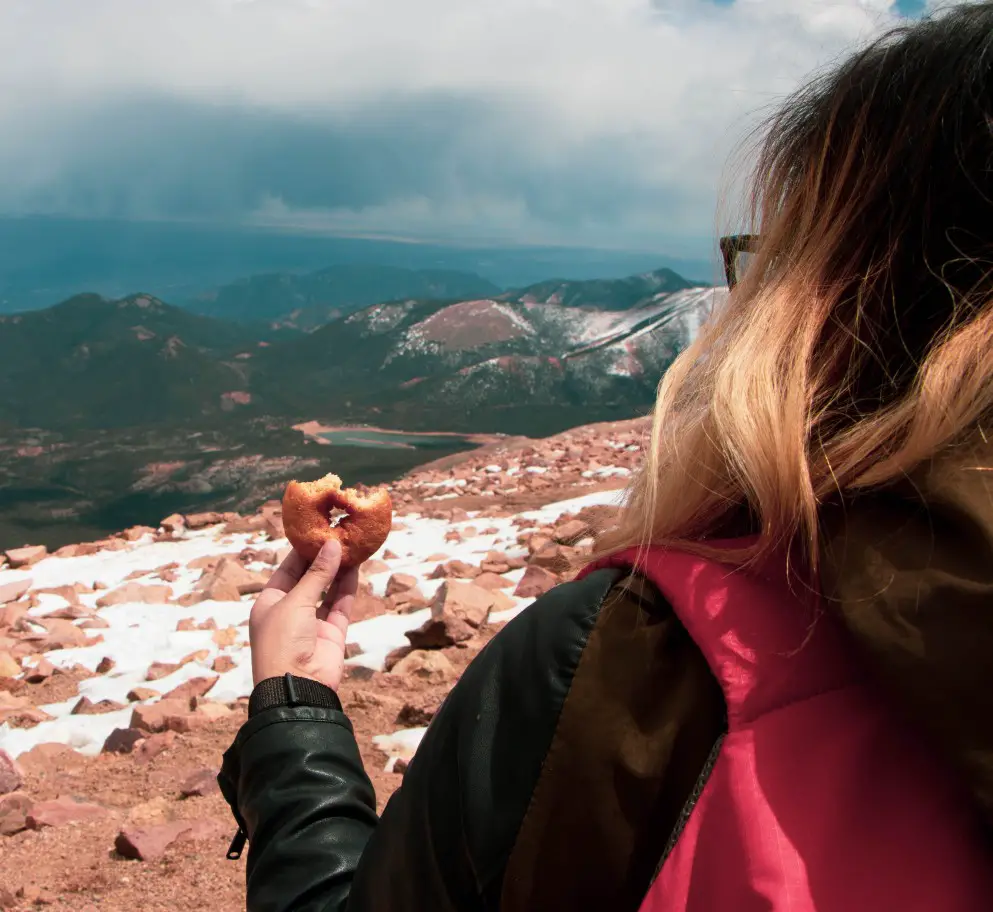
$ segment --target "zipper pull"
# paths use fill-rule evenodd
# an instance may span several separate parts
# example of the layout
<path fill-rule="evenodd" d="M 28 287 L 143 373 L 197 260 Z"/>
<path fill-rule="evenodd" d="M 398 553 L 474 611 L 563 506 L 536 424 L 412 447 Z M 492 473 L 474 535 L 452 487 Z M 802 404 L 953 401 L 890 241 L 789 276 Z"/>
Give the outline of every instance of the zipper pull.
<path fill-rule="evenodd" d="M 237 860 L 241 857 L 245 844 L 247 840 L 247 836 L 243 829 L 239 827 L 231 842 L 226 856 L 228 860 Z"/>

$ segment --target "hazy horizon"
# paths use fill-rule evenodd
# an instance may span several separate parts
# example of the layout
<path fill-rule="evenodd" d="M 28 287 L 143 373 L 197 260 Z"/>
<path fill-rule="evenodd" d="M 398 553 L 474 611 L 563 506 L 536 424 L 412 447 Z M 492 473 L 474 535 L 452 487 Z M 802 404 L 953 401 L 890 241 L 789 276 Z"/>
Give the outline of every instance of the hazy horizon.
<path fill-rule="evenodd" d="M 400 0 L 152 0 L 139 6 L 124 0 L 6 0 L 0 12 L 0 215 L 198 223 L 480 246 L 553 246 L 663 253 L 671 257 L 713 262 L 717 224 L 717 204 L 724 190 L 734 194 L 739 178 L 732 155 L 758 120 L 816 70 L 901 19 L 934 6 L 921 0 L 527 0 L 432 0 L 415 6 Z"/>

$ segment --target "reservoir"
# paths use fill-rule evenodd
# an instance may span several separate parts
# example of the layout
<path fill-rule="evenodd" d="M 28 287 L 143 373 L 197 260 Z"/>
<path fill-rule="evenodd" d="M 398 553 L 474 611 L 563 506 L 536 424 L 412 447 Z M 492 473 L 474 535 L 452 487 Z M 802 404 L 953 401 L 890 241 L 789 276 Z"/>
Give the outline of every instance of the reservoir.
<path fill-rule="evenodd" d="M 364 448 L 389 449 L 455 450 L 474 445 L 471 436 L 456 434 L 441 434 L 419 433 L 373 429 L 354 428 L 322 431 L 317 435 L 332 445 Z"/>

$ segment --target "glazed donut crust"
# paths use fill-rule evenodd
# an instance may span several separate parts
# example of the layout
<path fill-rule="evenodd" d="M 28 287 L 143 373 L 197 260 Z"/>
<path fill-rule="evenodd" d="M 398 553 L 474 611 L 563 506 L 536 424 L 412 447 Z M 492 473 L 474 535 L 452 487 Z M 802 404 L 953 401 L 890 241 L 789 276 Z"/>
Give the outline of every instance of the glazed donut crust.
<path fill-rule="evenodd" d="M 341 569 L 356 567 L 375 553 L 387 539 L 392 526 L 392 503 L 387 489 L 381 487 L 367 492 L 356 488 L 342 489 L 340 477 L 329 474 L 313 482 L 292 481 L 287 485 L 282 502 L 282 519 L 286 536 L 293 548 L 307 560 L 312 562 L 326 541 L 333 538 L 338 540 L 342 549 Z M 330 526 L 330 512 L 334 509 L 344 510 L 347 514 L 334 526 Z"/>

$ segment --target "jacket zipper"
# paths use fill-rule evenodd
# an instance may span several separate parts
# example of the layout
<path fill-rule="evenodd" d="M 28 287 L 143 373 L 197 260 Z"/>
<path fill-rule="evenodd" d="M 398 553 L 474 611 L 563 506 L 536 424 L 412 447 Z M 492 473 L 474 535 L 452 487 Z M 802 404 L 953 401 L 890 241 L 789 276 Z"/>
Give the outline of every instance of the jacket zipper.
<path fill-rule="evenodd" d="M 726 730 L 718 737 L 711 750 L 690 794 L 679 815 L 654 872 L 651 881 L 652 885 L 658 877 L 664 863 L 673 850 L 689 819 L 709 779 L 718 758 L 720 750 L 726 735 Z"/>
<path fill-rule="evenodd" d="M 238 860 L 241 856 L 248 836 L 240 826 L 239 827 L 232 840 L 226 855 L 228 860 Z"/>

